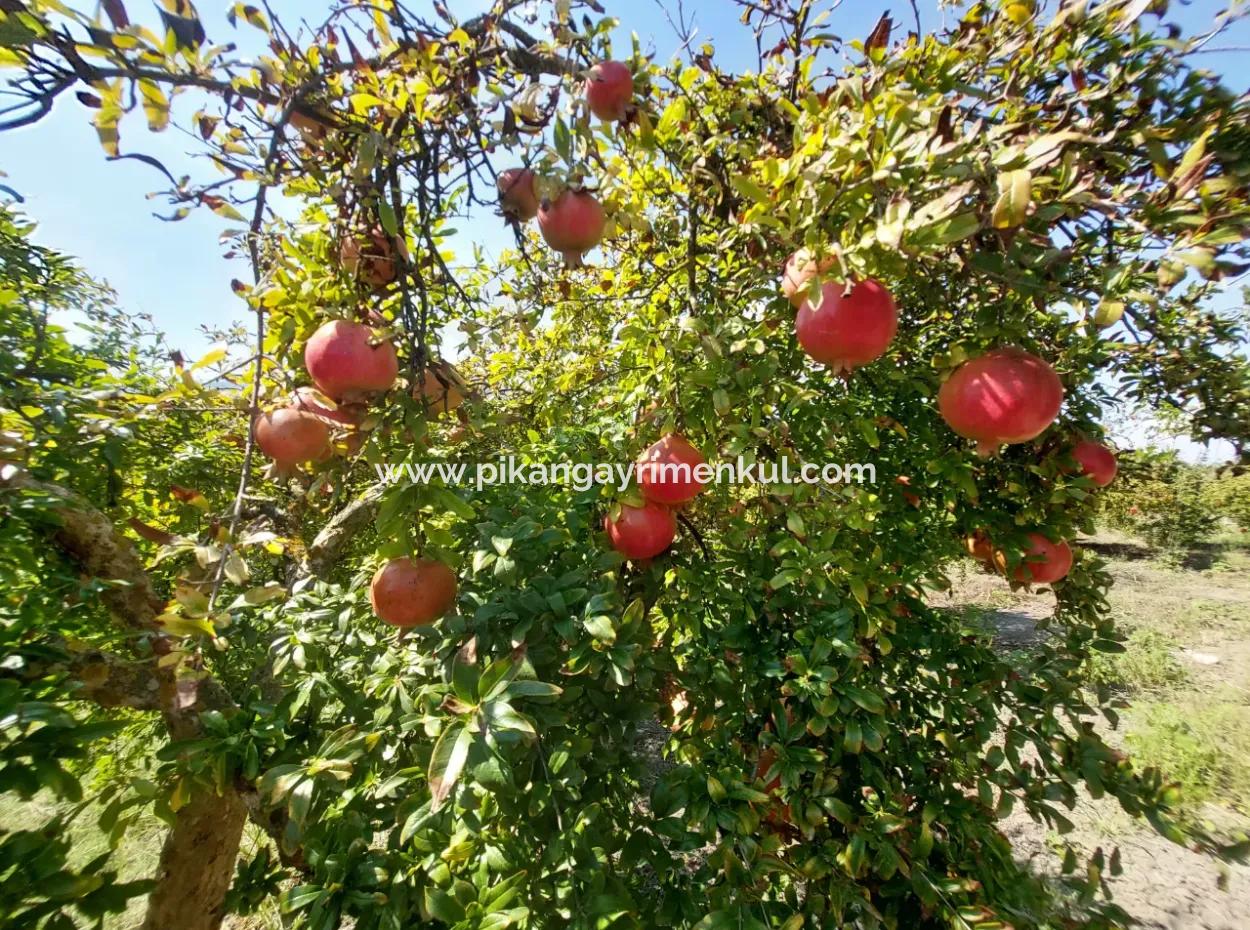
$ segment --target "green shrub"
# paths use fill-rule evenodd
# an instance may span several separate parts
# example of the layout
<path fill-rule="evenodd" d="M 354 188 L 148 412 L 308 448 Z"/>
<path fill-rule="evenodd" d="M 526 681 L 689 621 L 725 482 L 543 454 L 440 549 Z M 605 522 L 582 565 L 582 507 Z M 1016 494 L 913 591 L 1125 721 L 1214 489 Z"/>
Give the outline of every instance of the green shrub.
<path fill-rule="evenodd" d="M 1220 477 L 1208 484 L 1203 493 L 1204 503 L 1217 515 L 1230 520 L 1243 530 L 1250 530 L 1250 472 L 1241 475 Z"/>
<path fill-rule="evenodd" d="M 1218 524 L 1218 514 L 1212 507 L 1205 492 L 1211 480 L 1209 469 L 1180 462 L 1173 453 L 1145 452 L 1122 456 L 1120 477 L 1103 493 L 1102 504 L 1104 518 L 1113 526 L 1145 539 L 1152 547 L 1173 551 L 1189 550 L 1210 535 Z"/>

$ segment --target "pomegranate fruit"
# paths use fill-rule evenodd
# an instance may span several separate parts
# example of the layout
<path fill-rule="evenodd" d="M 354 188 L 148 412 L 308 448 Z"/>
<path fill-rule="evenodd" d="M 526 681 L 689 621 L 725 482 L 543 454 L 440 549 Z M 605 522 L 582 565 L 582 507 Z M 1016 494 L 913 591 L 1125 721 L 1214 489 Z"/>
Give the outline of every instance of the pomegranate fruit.
<path fill-rule="evenodd" d="M 1058 415 L 1064 395 L 1062 384 L 1052 367 L 1041 359 L 1019 348 L 1005 346 L 963 363 L 941 386 L 938 396 L 939 410 L 950 428 L 959 435 L 977 441 L 979 456 L 992 455 L 1000 445 L 1024 442 L 1034 438 L 1046 429 Z"/>
<path fill-rule="evenodd" d="M 370 601 L 375 614 L 386 623 L 399 627 L 409 627 L 433 623 L 454 606 L 457 592 L 457 578 L 448 566 L 436 560 L 401 557 L 391 560 L 378 569 L 372 580 L 370 588 Z"/>
<path fill-rule="evenodd" d="M 808 355 L 816 361 L 830 366 L 835 371 L 848 371 L 877 359 L 884 353 L 897 332 L 898 322 L 897 310 L 891 294 L 878 280 L 866 279 L 855 284 L 847 292 L 842 282 L 830 281 L 822 286 L 820 304 L 816 306 L 805 299 L 796 316 L 796 333 L 799 344 Z"/>
<path fill-rule="evenodd" d="M 307 342 L 304 354 L 305 366 L 317 388 L 337 402 L 360 400 L 371 394 L 390 390 L 398 373 L 398 359 L 393 345 L 388 341 L 377 342 L 377 332 L 367 325 L 345 320 L 335 320 L 322 325 Z"/>
<path fill-rule="evenodd" d="M 562 254 L 569 265 L 576 266 L 580 264 L 582 254 L 596 246 L 601 240 L 606 224 L 606 218 L 603 208 L 595 197 L 587 192 L 567 189 L 553 201 L 544 200 L 539 206 L 537 217 L 540 231 L 548 245 Z"/>
<path fill-rule="evenodd" d="M 310 387 L 301 387 L 296 389 L 293 396 L 293 406 L 326 422 L 351 427 L 359 426 L 367 414 L 363 404 L 354 404 L 327 406 L 326 402 L 327 398 L 315 389 Z"/>
<path fill-rule="evenodd" d="M 585 89 L 586 101 L 591 112 L 603 122 L 616 122 L 625 119 L 631 107 L 634 90 L 633 76 L 628 66 L 618 61 L 603 61 L 590 69 Z"/>
<path fill-rule="evenodd" d="M 677 434 L 668 434 L 645 450 L 636 462 L 637 480 L 642 494 L 649 500 L 660 504 L 673 505 L 685 503 L 693 499 L 702 490 L 704 482 L 697 479 L 694 472 L 698 466 L 706 465 L 706 461 L 699 451 L 683 437 Z"/>
<path fill-rule="evenodd" d="M 982 563 L 991 564 L 994 560 L 994 552 L 989 538 L 983 533 L 978 532 L 964 538 L 964 546 L 969 556 Z"/>
<path fill-rule="evenodd" d="M 1029 533 L 1030 548 L 1024 553 L 1024 559 L 1015 570 L 1012 577 L 1015 581 L 1023 583 L 1049 584 L 1059 581 L 1067 575 L 1073 565 L 1073 553 L 1067 542 L 1063 541 L 1053 543 L 1040 533 Z"/>
<path fill-rule="evenodd" d="M 413 399 L 421 399 L 427 414 L 435 416 L 450 412 L 460 407 L 465 401 L 463 386 L 453 368 L 444 362 L 436 362 L 424 370 L 424 378 L 413 390 Z"/>
<path fill-rule="evenodd" d="M 800 249 L 791 255 L 787 261 L 784 269 L 781 287 L 784 294 L 794 307 L 801 307 L 807 299 L 807 289 L 813 278 L 826 272 L 836 263 L 832 258 L 816 262 L 808 249 Z"/>
<path fill-rule="evenodd" d="M 610 514 L 604 519 L 604 527 L 613 548 L 629 559 L 636 560 L 654 557 L 665 551 L 672 543 L 676 534 L 676 520 L 671 510 L 659 504 L 649 501 L 640 508 L 621 503 L 619 516 L 613 521 Z"/>
<path fill-rule="evenodd" d="M 1106 447 L 1099 443 L 1089 440 L 1084 440 L 1075 444 L 1069 453 L 1080 465 L 1082 473 L 1100 487 L 1105 487 L 1115 478 L 1118 468 L 1116 456 Z"/>
<path fill-rule="evenodd" d="M 265 455 L 281 464 L 289 465 L 315 460 L 325 453 L 329 446 L 329 428 L 320 418 L 291 406 L 267 412 L 258 417 L 255 423 L 255 437 L 257 445 Z"/>
<path fill-rule="evenodd" d="M 340 247 L 340 261 L 343 268 L 350 277 L 357 278 L 375 290 L 384 288 L 397 278 L 400 264 L 396 261 L 395 249 L 391 239 L 381 227 L 375 227 L 367 232 L 354 234 L 344 238 Z M 407 257 L 406 247 L 401 246 L 400 253 Z"/>
<path fill-rule="evenodd" d="M 535 177 L 532 171 L 522 168 L 512 168 L 499 173 L 497 180 L 501 210 L 506 217 L 521 223 L 532 219 L 537 215 L 539 206 L 534 186 Z"/>

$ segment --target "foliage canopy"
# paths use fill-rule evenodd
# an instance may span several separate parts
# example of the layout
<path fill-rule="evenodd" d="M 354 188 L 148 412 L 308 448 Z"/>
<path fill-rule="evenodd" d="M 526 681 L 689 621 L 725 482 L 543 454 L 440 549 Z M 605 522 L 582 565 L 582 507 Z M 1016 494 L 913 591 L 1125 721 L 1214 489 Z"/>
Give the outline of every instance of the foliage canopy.
<path fill-rule="evenodd" d="M 17 70 L 0 127 L 34 122 L 71 89 L 89 109 L 109 157 L 139 157 L 134 109 L 161 132 L 180 93 L 204 100 L 189 122 L 221 172 L 211 180 L 168 176 L 172 220 L 205 206 L 230 222 L 232 247 L 253 269 L 234 289 L 255 317 L 255 344 L 159 376 L 142 334 L 112 326 L 81 347 L 48 323 L 48 308 L 110 304 L 63 258 L 32 246 L 18 218 L 3 215 L 0 342 L 5 458 L 1 492 L 3 788 L 81 796 L 73 764 L 112 726 L 159 714 L 166 732 L 149 771 L 121 771 L 108 787 L 102 829 L 124 830 L 128 812 L 151 806 L 172 823 L 147 926 L 208 927 L 277 893 L 295 926 L 610 927 L 760 928 L 1116 925 L 1124 918 L 1098 891 L 1116 856 L 1064 848 L 1069 896 L 1057 896 L 1017 866 L 995 821 L 1018 804 L 1063 834 L 1079 791 L 1110 796 L 1174 840 L 1241 857 L 1247 845 L 1210 835 L 1178 814 L 1175 786 L 1105 744 L 1090 720 L 1117 717 L 1111 692 L 1085 684 L 1092 655 L 1122 650 L 1104 598 L 1110 579 L 1090 552 L 1059 585 L 1046 641 L 1021 669 L 927 600 L 972 532 L 987 533 L 1015 567 L 1033 531 L 1068 540 L 1091 527 L 1097 493 L 1065 455 L 1078 436 L 1099 436 L 1115 384 L 1142 402 L 1185 410 L 1196 439 L 1250 440 L 1250 376 L 1243 319 L 1211 308 L 1220 279 L 1244 270 L 1250 164 L 1247 105 L 1186 60 L 1193 43 L 1158 24 L 1166 2 L 973 3 L 948 32 L 902 35 L 886 17 L 866 40 L 839 44 L 820 3 L 739 2 L 743 26 L 759 36 L 760 68 L 729 73 L 706 46 L 668 63 L 611 44 L 598 2 L 497 0 L 490 13 L 461 22 L 442 4 L 426 19 L 389 0 L 344 4 L 299 36 L 255 6 L 234 5 L 238 28 L 263 32 L 268 50 L 248 64 L 207 38 L 189 2 L 165 0 L 158 24 L 138 23 L 114 0 L 94 19 L 52 0 L 0 0 L 0 64 Z M 878 485 L 710 487 L 686 513 L 676 546 L 648 564 L 623 563 L 598 532 L 612 492 L 526 485 L 378 484 L 373 465 L 442 461 L 626 461 L 673 429 L 717 460 L 876 463 Z M 376 316 L 399 345 L 405 380 L 324 460 L 297 477 L 262 474 L 249 420 L 303 383 L 302 346 L 326 319 Z M 841 380 L 814 366 L 797 347 L 778 280 L 785 257 L 801 246 L 832 260 L 839 276 L 885 281 L 899 305 L 900 330 L 886 357 Z M 1068 394 L 1060 421 L 1037 439 L 982 460 L 943 424 L 934 401 L 941 380 L 964 359 L 1012 344 L 1051 362 Z M 450 254 L 455 224 L 487 222 L 499 169 L 532 166 L 545 198 L 570 185 L 593 189 L 611 218 L 603 249 L 587 268 L 563 269 L 527 227 L 499 260 Z M 31 837 L 0 834 L 0 859 L 52 877 L 2 874 L 7 926 L 74 927 L 147 887 L 88 882 L 49 850 L 28 862 Z M 456 566 L 462 586 L 456 614 L 400 636 L 371 617 L 364 584 L 380 559 L 421 552 Z M 581 72 L 614 54 L 634 71 L 637 110 L 625 124 L 592 121 L 580 97 Z M 346 272 L 341 244 L 377 227 L 395 244 L 396 280 L 377 291 Z M 471 391 L 458 422 L 425 402 L 422 389 L 452 353 Z M 231 881 L 245 813 L 275 841 Z M 129 526 L 147 570 L 109 528 Z M 300 207 L 274 211 L 275 191 Z M 663 765 L 641 750 L 662 741 Z"/>

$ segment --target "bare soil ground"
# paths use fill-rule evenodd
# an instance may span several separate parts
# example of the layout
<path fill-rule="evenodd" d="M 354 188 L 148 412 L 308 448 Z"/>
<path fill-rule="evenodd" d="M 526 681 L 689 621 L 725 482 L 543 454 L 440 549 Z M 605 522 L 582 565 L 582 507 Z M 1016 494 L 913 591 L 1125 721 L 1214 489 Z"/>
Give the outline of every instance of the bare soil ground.
<path fill-rule="evenodd" d="M 1240 549 L 1212 550 L 1178 565 L 1151 559 L 1143 547 L 1121 538 L 1098 539 L 1090 546 L 1106 559 L 1117 584 L 1110 599 L 1118 622 L 1130 633 L 1127 653 L 1108 667 L 1106 674 L 1133 704 L 1117 730 L 1104 732 L 1104 737 L 1163 769 L 1197 799 L 1189 806 L 1190 815 L 1223 832 L 1250 830 L 1250 800 L 1244 792 L 1250 760 L 1246 753 L 1250 718 L 1250 553 Z M 1124 813 L 1115 802 L 1085 800 L 1069 816 L 1077 828 L 1065 838 L 1086 851 L 1119 847 L 1124 874 L 1106 879 L 1113 900 L 1148 930 L 1247 930 L 1250 926 L 1250 867 L 1223 864 L 1172 843 Z M 989 630 L 997 648 L 1026 651 L 1043 634 L 1034 624 L 1053 610 L 1052 595 L 1009 591 L 998 577 L 980 572 L 971 564 L 956 570 L 954 587 L 934 603 L 959 609 Z M 1002 823 L 1020 858 L 1040 875 L 1059 876 L 1059 839 L 1018 810 Z"/>

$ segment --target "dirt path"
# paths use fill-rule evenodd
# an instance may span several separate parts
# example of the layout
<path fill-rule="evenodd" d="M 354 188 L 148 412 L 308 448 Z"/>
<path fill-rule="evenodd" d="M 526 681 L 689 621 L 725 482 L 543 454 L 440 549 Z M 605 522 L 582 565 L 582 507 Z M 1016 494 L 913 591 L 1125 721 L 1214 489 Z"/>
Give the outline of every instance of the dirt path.
<path fill-rule="evenodd" d="M 1112 597 L 1113 610 L 1126 629 L 1151 629 L 1176 641 L 1171 657 L 1181 668 L 1186 682 L 1174 692 L 1141 694 L 1142 701 L 1182 708 L 1217 694 L 1236 703 L 1250 694 L 1250 575 L 1238 564 L 1219 571 L 1186 571 L 1138 559 L 1122 559 L 1110 563 L 1117 582 Z M 1115 802 L 1086 800 L 1068 815 L 1076 829 L 1063 838 L 1089 854 L 1101 846 L 1108 855 L 1118 846 L 1123 870 L 1121 876 L 1105 876 L 1111 899 L 1147 930 L 1250 930 L 1250 866 L 1224 864 L 1171 843 L 1143 823 L 1124 814 Z M 935 605 L 965 611 L 971 623 L 990 631 L 996 646 L 1006 651 L 1026 649 L 1042 635 L 1034 623 L 1054 609 L 1052 596 L 1010 592 L 997 577 L 962 566 L 955 571 L 955 588 L 934 600 Z M 1041 875 L 1059 880 L 1061 840 L 1019 809 L 1001 824 L 1019 859 Z M 1195 813 L 1219 830 L 1246 830 L 1250 822 L 1244 811 L 1210 802 Z M 1118 731 L 1103 733 L 1110 743 L 1123 744 L 1134 723 L 1131 710 Z"/>

